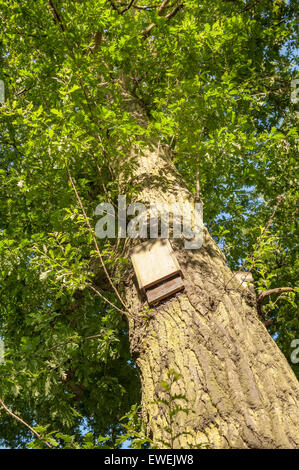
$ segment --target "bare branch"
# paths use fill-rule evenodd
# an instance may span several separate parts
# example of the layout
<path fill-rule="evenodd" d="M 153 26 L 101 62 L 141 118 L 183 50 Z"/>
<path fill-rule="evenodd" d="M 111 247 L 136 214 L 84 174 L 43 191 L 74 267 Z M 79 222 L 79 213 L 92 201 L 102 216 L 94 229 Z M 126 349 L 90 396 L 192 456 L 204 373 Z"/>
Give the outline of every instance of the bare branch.
<path fill-rule="evenodd" d="M 121 298 L 109 275 L 104 262 L 93 230 L 91 226 L 84 207 L 71 174 L 67 164 L 66 165 L 66 169 L 68 174 L 69 180 L 74 191 L 78 202 L 81 208 L 84 218 L 85 221 L 93 240 L 99 259 L 109 283 L 123 306 L 127 309 L 127 307 L 124 302 Z M 115 305 L 114 308 L 118 308 Z"/>
<path fill-rule="evenodd" d="M 113 10 L 114 8 L 115 12 L 116 10 L 119 15 L 120 13 L 120 12 L 113 1 L 114 0 L 109 0 L 109 1 L 111 5 Z"/>
<path fill-rule="evenodd" d="M 129 4 L 120 12 L 121 16 L 123 14 L 127 11 L 132 7 L 135 0 L 131 0 Z"/>
<path fill-rule="evenodd" d="M 37 436 L 37 438 L 41 440 L 43 439 L 41 435 L 36 431 L 27 423 L 10 410 L 5 404 L 1 398 L 0 399 L 0 404 L 6 412 L 10 415 L 15 419 L 20 422 L 28 428 L 33 434 Z M 50 448 L 52 448 L 52 446 L 47 442 L 44 443 Z"/>
<path fill-rule="evenodd" d="M 265 298 L 271 295 L 277 294 L 281 294 L 289 292 L 294 292 L 294 289 L 290 287 L 278 287 L 280 288 L 276 288 L 261 292 L 258 296 L 257 298 L 257 302 L 259 306 L 261 305 Z"/>
<path fill-rule="evenodd" d="M 67 341 L 59 343 L 46 350 L 47 351 L 51 351 L 60 347 L 66 345 L 70 343 L 76 343 L 80 341 L 83 341 L 91 339 L 95 339 L 103 336 L 102 334 L 98 334 L 92 336 L 80 338 L 67 340 Z"/>
<path fill-rule="evenodd" d="M 266 319 L 264 323 L 266 328 L 269 328 L 271 326 L 275 323 L 275 320 L 273 319 Z"/>
<path fill-rule="evenodd" d="M 94 38 L 94 47 L 92 51 L 93 54 L 96 54 L 98 51 L 102 42 L 103 38 L 103 29 L 102 29 L 98 31 L 97 31 Z"/>
<path fill-rule="evenodd" d="M 28 88 L 24 88 L 24 89 L 20 91 L 15 94 L 15 97 L 17 97 L 27 92 L 28 91 L 30 91 L 33 87 L 34 86 Z"/>
<path fill-rule="evenodd" d="M 130 312 L 126 312 L 120 309 L 110 301 L 102 294 L 93 286 L 90 284 L 88 284 L 88 287 L 92 290 L 99 296 L 107 303 L 111 306 L 118 311 L 123 314 L 129 313 Z"/>
<path fill-rule="evenodd" d="M 152 9 L 157 8 L 157 5 L 132 5 L 134 9 L 143 10 L 148 10 Z M 123 2 L 120 2 L 121 7 L 122 6 L 126 6 L 127 4 Z"/>
<path fill-rule="evenodd" d="M 149 6 L 143 5 L 144 6 L 140 5 L 133 5 L 133 8 L 140 10 L 149 10 L 153 9 L 157 7 L 156 5 L 147 5 Z"/>
<path fill-rule="evenodd" d="M 166 19 L 169 20 L 174 17 L 177 13 L 184 5 L 184 3 L 179 3 L 174 7 L 172 11 L 165 16 Z M 144 30 L 143 30 L 142 34 L 144 38 L 148 38 L 151 31 L 156 25 L 156 23 L 152 23 Z M 167 5 L 163 8 L 162 13 L 158 16 L 163 16 L 162 14 L 165 10 Z M 161 10 L 163 3 L 160 8 Z"/>
<path fill-rule="evenodd" d="M 273 308 L 277 303 L 283 295 L 285 293 L 290 292 L 294 292 L 294 289 L 289 287 L 280 287 L 282 288 L 277 288 L 266 291 L 261 292 L 258 296 L 257 299 L 257 310 L 260 316 L 264 317 L 265 320 L 268 314 Z M 280 294 L 271 307 L 266 313 L 263 313 L 261 309 L 262 305 L 263 302 L 266 297 L 271 295 L 274 294 Z M 269 325 L 269 320 L 266 320 L 265 324 L 267 327 L 267 321 Z"/>
<path fill-rule="evenodd" d="M 199 166 L 199 157 L 197 158 L 196 167 L 196 192 L 195 197 L 196 201 L 199 201 L 200 199 L 200 183 Z M 199 143 L 201 143 L 201 139 L 205 128 L 203 125 L 201 131 L 199 138 Z"/>
<path fill-rule="evenodd" d="M 65 30 L 65 26 L 64 26 L 62 18 L 57 10 L 53 0 L 48 0 L 49 7 L 53 17 L 55 23 L 58 24 L 62 32 L 66 31 Z"/>
<path fill-rule="evenodd" d="M 175 16 L 177 13 L 184 5 L 182 2 L 181 4 L 179 4 L 167 15 L 166 16 L 166 17 L 168 20 Z"/>

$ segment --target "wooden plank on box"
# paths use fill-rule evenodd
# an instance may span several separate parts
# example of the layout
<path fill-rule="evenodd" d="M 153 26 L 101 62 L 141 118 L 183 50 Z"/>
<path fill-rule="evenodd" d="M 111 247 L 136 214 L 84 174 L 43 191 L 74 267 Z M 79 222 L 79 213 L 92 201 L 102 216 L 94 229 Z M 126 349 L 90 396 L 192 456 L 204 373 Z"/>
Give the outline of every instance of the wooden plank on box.
<path fill-rule="evenodd" d="M 168 239 L 159 239 L 149 240 L 133 248 L 130 253 L 133 265 L 140 289 L 143 290 L 175 275 L 176 274 L 182 274 L 179 264 L 173 251 Z"/>
<path fill-rule="evenodd" d="M 183 289 L 184 289 L 184 284 L 180 275 L 178 275 L 173 278 L 169 279 L 163 281 L 159 284 L 149 288 L 150 289 L 146 289 L 146 294 L 148 302 L 150 305 L 163 299 Z"/>
<path fill-rule="evenodd" d="M 243 287 L 247 287 L 248 285 L 253 284 L 254 280 L 251 272 L 247 272 L 238 271 L 234 272 L 234 274 L 239 281 L 243 286 Z"/>
<path fill-rule="evenodd" d="M 253 293 L 255 293 L 254 284 L 254 280 L 251 272 L 247 272 L 238 271 L 234 272 L 235 277 L 237 278 L 240 283 L 240 284 L 244 289 L 247 288 Z"/>

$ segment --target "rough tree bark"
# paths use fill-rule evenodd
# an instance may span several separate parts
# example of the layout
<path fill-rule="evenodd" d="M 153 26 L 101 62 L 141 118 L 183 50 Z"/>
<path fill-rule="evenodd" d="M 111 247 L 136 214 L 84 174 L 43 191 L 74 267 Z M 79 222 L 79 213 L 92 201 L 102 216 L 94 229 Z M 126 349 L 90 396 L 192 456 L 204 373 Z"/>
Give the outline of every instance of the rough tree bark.
<path fill-rule="evenodd" d="M 140 296 L 132 271 L 126 282 L 125 295 L 132 314 L 128 318 L 130 333 L 131 352 L 139 368 L 141 377 L 143 417 L 149 434 L 158 447 L 164 447 L 159 440 L 169 441 L 169 434 L 162 429 L 169 424 L 166 405 L 156 403 L 158 399 L 165 398 L 160 382 L 167 379 L 167 372 L 172 369 L 181 375 L 178 381 L 173 384 L 172 394 L 183 394 L 187 400 L 177 400 L 176 404 L 189 409 L 189 413 L 180 412 L 174 417 L 173 434 L 180 434 L 172 444 L 175 448 L 188 448 L 198 445 L 208 445 L 212 448 L 299 448 L 299 390 L 297 380 L 283 355 L 258 317 L 255 294 L 249 289 L 244 289 L 227 266 L 224 256 L 205 228 L 203 246 L 198 250 L 186 250 L 182 240 L 171 241 L 185 276 L 185 290 L 159 303 L 148 315 L 144 315 L 145 300 Z M 192 201 L 192 197 L 184 185 L 165 149 L 158 146 L 138 156 L 138 167 L 135 173 L 135 182 L 139 182 L 142 189 L 138 199 L 143 202 L 176 202 Z"/>

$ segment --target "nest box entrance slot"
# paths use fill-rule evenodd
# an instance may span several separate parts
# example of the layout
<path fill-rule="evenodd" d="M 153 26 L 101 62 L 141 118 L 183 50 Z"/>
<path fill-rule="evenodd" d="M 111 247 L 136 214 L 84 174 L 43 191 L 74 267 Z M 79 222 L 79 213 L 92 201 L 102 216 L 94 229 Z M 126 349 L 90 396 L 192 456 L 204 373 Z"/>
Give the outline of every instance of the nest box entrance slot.
<path fill-rule="evenodd" d="M 132 262 L 140 290 L 145 293 L 149 304 L 159 301 L 184 288 L 184 284 L 182 280 L 182 272 L 178 262 L 168 239 L 157 239 L 147 241 L 133 248 L 130 253 Z"/>

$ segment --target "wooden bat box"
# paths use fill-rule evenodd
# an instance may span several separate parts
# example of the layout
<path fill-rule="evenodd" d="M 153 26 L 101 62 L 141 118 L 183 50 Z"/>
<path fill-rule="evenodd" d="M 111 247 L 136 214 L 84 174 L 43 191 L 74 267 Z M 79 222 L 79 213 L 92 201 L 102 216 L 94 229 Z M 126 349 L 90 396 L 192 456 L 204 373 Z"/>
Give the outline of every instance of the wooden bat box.
<path fill-rule="evenodd" d="M 183 277 L 181 269 L 168 239 L 159 239 L 149 240 L 133 248 L 130 253 L 131 258 L 134 269 L 140 290 L 145 293 L 149 304 L 155 303 L 183 289 L 184 285 L 182 278 Z"/>

